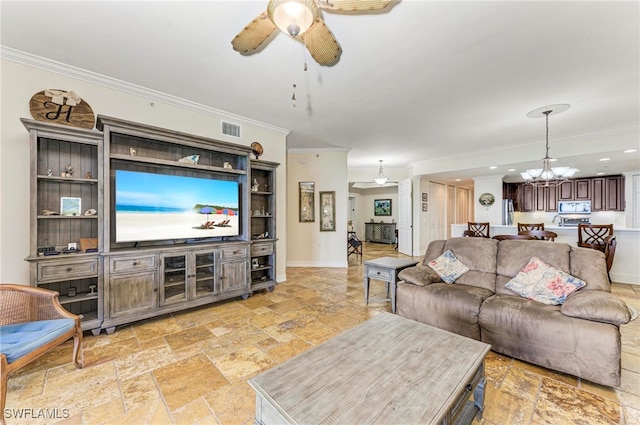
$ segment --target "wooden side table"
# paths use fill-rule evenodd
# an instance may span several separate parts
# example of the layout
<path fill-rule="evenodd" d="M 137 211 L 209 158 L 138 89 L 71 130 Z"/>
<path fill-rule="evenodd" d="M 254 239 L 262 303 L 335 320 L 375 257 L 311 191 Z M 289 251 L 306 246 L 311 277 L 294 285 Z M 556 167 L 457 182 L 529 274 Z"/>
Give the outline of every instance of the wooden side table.
<path fill-rule="evenodd" d="M 396 311 L 396 286 L 398 279 L 398 274 L 401 270 L 417 265 L 418 261 L 411 259 L 388 257 L 383 257 L 376 259 L 367 261 L 363 264 L 365 265 L 364 290 L 365 304 L 368 305 L 369 297 L 369 287 L 370 279 L 376 279 L 386 282 L 387 286 L 387 297 L 386 301 L 391 301 L 391 309 L 394 314 Z"/>

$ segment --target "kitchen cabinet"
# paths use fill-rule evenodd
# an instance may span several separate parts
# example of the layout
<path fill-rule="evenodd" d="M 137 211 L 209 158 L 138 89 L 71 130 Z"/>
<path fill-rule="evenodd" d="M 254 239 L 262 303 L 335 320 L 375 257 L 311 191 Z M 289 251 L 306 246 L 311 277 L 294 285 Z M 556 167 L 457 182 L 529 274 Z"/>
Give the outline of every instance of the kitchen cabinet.
<path fill-rule="evenodd" d="M 567 200 L 569 201 L 574 200 L 574 180 L 569 180 L 564 182 L 558 186 L 557 190 L 557 194 L 558 200 L 562 201 Z"/>
<path fill-rule="evenodd" d="M 624 197 L 624 176 L 605 176 L 592 179 L 592 211 L 624 211 L 625 206 Z"/>
<path fill-rule="evenodd" d="M 534 212 L 536 207 L 536 194 L 534 186 L 527 184 L 522 184 L 522 205 L 520 211 L 525 212 Z"/>
<path fill-rule="evenodd" d="M 624 211 L 625 206 L 624 197 L 624 176 L 610 176 L 574 179 L 566 181 L 556 187 L 537 187 L 524 183 L 503 183 L 503 198 L 513 200 L 514 211 L 521 212 L 557 212 L 558 201 L 592 201 L 592 211 Z"/>
<path fill-rule="evenodd" d="M 579 201 L 591 200 L 592 194 L 591 196 L 592 186 L 592 179 L 586 178 L 581 179 L 577 179 L 573 180 L 574 190 L 574 200 L 581 200 Z"/>

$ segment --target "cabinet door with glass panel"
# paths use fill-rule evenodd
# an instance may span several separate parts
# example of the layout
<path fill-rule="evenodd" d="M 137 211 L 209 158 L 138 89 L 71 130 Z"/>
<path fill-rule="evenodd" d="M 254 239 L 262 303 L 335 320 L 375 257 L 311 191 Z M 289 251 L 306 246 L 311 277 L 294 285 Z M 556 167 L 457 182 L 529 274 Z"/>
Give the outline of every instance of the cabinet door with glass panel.
<path fill-rule="evenodd" d="M 206 250 L 208 251 L 196 252 L 194 253 L 195 261 L 195 268 L 193 289 L 190 296 L 194 299 L 214 295 L 219 292 L 216 285 L 215 273 L 216 269 L 216 255 L 215 250 Z"/>
<path fill-rule="evenodd" d="M 165 305 L 178 302 L 183 302 L 188 300 L 188 281 L 189 277 L 188 272 L 189 267 L 188 263 L 190 258 L 189 253 L 185 252 L 181 253 L 165 253 L 161 254 L 161 265 L 162 269 L 160 287 L 160 305 Z"/>

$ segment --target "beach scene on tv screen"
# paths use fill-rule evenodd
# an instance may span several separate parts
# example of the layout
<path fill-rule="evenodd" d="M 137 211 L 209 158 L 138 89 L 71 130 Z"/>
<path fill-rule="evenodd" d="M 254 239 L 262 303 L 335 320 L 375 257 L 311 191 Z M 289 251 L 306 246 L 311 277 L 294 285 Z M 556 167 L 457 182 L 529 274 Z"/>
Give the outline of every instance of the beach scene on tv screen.
<path fill-rule="evenodd" d="M 239 235 L 238 182 L 160 174 L 116 170 L 115 216 L 116 242 L 136 242 L 154 240 L 186 239 L 230 236 Z"/>

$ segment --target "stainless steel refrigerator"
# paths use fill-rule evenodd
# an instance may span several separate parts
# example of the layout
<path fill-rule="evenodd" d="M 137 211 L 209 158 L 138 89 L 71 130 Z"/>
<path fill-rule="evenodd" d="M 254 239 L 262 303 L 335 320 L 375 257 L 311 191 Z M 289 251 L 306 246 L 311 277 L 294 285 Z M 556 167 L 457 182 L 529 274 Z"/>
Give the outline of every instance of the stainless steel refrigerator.
<path fill-rule="evenodd" d="M 514 215 L 514 210 L 513 201 L 511 200 L 506 199 L 502 201 L 502 224 L 505 225 L 513 225 Z"/>

